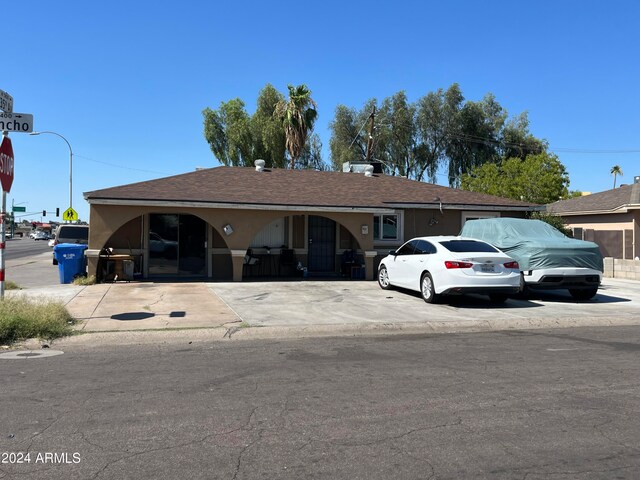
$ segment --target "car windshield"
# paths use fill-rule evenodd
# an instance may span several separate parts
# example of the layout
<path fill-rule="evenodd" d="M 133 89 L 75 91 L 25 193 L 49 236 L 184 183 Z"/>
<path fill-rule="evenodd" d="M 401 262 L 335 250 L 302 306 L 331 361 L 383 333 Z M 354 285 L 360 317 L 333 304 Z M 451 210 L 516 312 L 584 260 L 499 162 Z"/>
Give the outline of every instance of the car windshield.
<path fill-rule="evenodd" d="M 88 228 L 62 228 L 59 233 L 59 238 L 62 238 L 78 240 L 88 240 Z"/>
<path fill-rule="evenodd" d="M 499 251 L 488 243 L 482 242 L 474 240 L 449 240 L 447 241 L 438 242 L 445 248 L 452 252 L 476 252 L 495 253 Z"/>

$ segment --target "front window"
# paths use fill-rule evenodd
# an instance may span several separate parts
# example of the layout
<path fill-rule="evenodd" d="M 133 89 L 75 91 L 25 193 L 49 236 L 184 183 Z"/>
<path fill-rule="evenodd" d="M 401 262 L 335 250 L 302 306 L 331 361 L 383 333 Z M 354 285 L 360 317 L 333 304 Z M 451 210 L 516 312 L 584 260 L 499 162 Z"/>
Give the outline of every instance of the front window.
<path fill-rule="evenodd" d="M 462 212 L 461 217 L 461 226 L 464 226 L 465 223 L 470 220 L 483 219 L 492 218 L 496 218 L 500 217 L 500 214 L 496 212 L 473 212 L 470 211 L 466 212 Z"/>
<path fill-rule="evenodd" d="M 374 240 L 396 240 L 400 239 L 399 216 L 398 214 L 385 214 L 381 215 L 374 215 L 374 223 L 373 227 L 374 233 Z"/>

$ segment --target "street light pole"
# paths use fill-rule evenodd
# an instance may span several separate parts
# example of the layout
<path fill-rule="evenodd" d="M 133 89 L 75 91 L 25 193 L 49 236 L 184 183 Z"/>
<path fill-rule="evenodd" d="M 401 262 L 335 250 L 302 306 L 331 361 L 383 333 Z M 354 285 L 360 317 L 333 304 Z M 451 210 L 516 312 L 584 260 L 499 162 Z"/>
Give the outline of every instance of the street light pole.
<path fill-rule="evenodd" d="M 72 148 L 68 140 L 62 135 L 58 133 L 51 131 L 42 131 L 40 132 L 31 132 L 30 135 L 51 134 L 55 135 L 63 139 L 68 146 L 69 150 L 69 208 L 72 208 L 72 179 L 73 157 Z"/>

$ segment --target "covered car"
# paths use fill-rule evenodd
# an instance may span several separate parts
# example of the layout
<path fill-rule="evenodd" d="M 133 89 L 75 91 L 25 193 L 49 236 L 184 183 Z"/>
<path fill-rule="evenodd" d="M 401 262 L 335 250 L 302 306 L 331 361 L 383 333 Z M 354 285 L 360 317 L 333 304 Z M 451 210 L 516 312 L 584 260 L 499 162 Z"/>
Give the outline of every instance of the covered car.
<path fill-rule="evenodd" d="M 523 273 L 524 284 L 527 288 L 546 289 L 567 289 L 575 299 L 589 299 L 595 296 L 602 279 L 603 265 L 603 257 L 596 243 L 569 238 L 551 225 L 540 220 L 511 218 L 491 218 L 467 221 L 461 230 L 461 235 L 482 240 L 495 246 L 506 253 L 517 261 Z"/>

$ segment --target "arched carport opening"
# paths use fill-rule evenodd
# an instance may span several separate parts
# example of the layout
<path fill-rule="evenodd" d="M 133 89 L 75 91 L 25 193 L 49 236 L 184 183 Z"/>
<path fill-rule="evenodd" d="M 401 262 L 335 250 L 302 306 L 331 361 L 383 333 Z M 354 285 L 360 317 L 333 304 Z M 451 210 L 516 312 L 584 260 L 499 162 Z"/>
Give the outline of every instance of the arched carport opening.
<path fill-rule="evenodd" d="M 151 211 L 127 220 L 108 236 L 105 241 L 96 246 L 100 251 L 96 272 L 98 281 L 109 281 L 114 279 L 114 274 L 123 268 L 116 263 L 130 257 L 134 264 L 133 271 L 134 278 L 175 278 L 179 279 L 194 278 L 210 279 L 229 281 L 233 279 L 233 269 L 231 255 L 225 240 L 216 229 L 200 216 L 195 214 L 175 211 L 169 213 Z M 109 250 L 112 255 L 106 255 Z"/>
<path fill-rule="evenodd" d="M 305 275 L 356 278 L 364 278 L 364 251 L 361 247 L 357 237 L 350 228 L 328 214 L 301 214 L 283 216 L 262 224 L 252 239 L 243 262 L 242 278 L 264 278 L 301 277 Z"/>

